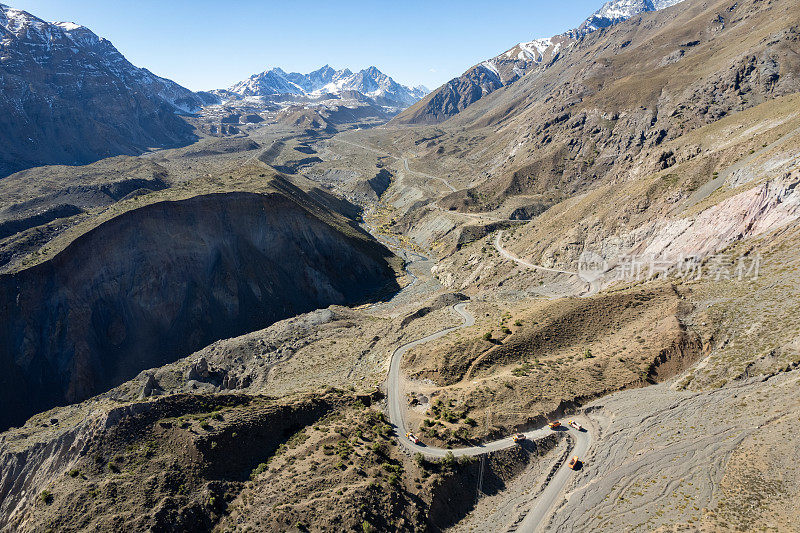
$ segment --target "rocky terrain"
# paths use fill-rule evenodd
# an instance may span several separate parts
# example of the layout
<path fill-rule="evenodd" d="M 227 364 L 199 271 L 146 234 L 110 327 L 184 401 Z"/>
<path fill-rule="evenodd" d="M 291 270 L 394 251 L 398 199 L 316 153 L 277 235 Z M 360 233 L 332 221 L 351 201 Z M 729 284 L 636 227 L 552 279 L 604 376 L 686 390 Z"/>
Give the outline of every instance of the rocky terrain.
<path fill-rule="evenodd" d="M 557 417 L 567 408 L 614 391 L 669 379 L 701 358 L 704 348 L 701 338 L 682 323 L 690 305 L 672 286 L 644 290 L 625 291 L 603 297 L 536 302 L 525 307 L 508 303 L 502 311 L 494 305 L 484 307 L 489 317 L 502 316 L 500 322 L 485 319 L 450 340 L 414 350 L 405 359 L 408 378 L 421 382 L 414 387 L 421 402 L 433 408 L 435 416 L 424 408 L 409 417 L 427 441 L 443 441 L 453 446 L 462 438 L 486 437 L 485 432 L 500 434 L 514 427 L 542 424 L 551 416 Z M 485 420 L 490 410 L 492 426 L 470 428 L 464 419 Z M 438 421 L 437 403 L 456 416 Z"/>
<path fill-rule="evenodd" d="M 500 88 L 510 85 L 531 71 L 544 70 L 559 60 L 567 49 L 580 42 L 588 34 L 607 28 L 641 14 L 662 10 L 677 4 L 683 0 L 610 0 L 577 28 L 555 36 L 519 43 L 507 51 L 474 66 L 465 73 L 432 92 L 411 108 L 394 119 L 395 124 L 435 124 L 455 115 L 478 100 Z"/>
<path fill-rule="evenodd" d="M 391 428 L 370 402 L 370 396 L 355 397 L 348 392 L 332 390 L 323 395 L 280 400 L 255 395 L 175 395 L 134 407 L 118 407 L 102 414 L 97 408 L 70 432 L 51 427 L 51 444 L 23 448 L 40 437 L 6 433 L 3 448 L 17 451 L 2 457 L 8 468 L 1 477 L 3 530 L 74 529 L 114 529 L 122 524 L 137 529 L 201 530 L 245 528 L 335 531 L 356 529 L 413 531 L 425 528 L 441 529 L 460 519 L 470 506 L 459 501 L 471 494 L 480 464 L 471 460 L 434 462 L 421 459 L 410 462 L 392 444 Z M 496 455 L 484 468 L 486 493 L 497 493 L 559 441 L 553 434 L 531 451 L 517 449 Z"/>
<path fill-rule="evenodd" d="M 611 530 L 618 528 L 640 531 L 706 530 L 739 531 L 765 528 L 778 531 L 791 531 L 796 528 L 797 504 L 795 496 L 798 484 L 796 443 L 790 435 L 798 420 L 797 398 L 790 392 L 797 387 L 798 374 L 796 370 L 785 374 L 742 381 L 729 387 L 703 394 L 673 391 L 661 386 L 627 392 L 590 404 L 606 438 L 586 462 L 592 466 L 576 477 L 561 508 L 554 514 L 550 529 L 557 530 L 575 522 L 583 523 L 587 529 Z"/>
<path fill-rule="evenodd" d="M 31 414 L 57 404 L 84 399 L 132 377 L 142 369 L 160 365 L 221 338 L 249 331 L 283 318 L 334 303 L 354 303 L 384 288 L 395 277 L 379 247 L 349 239 L 283 195 L 229 193 L 199 196 L 170 203 L 154 203 L 115 217 L 84 234 L 51 259 L 0 279 L 0 306 L 3 310 L 2 354 L 4 381 L 2 426 L 18 423 Z M 25 398 L 24 390 L 36 399 Z M 347 272 L 338 268 L 347 263 Z"/>
<path fill-rule="evenodd" d="M 451 83 L 396 118 L 357 88 L 313 94 L 352 75 L 328 68 L 306 75 L 269 71 L 238 87 L 273 94 L 241 94 L 185 119 L 199 138 L 194 144 L 74 167 L 55 165 L 22 170 L 0 181 L 0 356 L 4 431 L 0 437 L 0 530 L 375 531 L 790 531 L 796 529 L 799 339 L 800 205 L 800 11 L 792 0 L 626 1 L 609 2 L 577 29 L 556 38 L 523 43 Z M 586 428 L 547 429 L 547 420 L 575 418 Z M 576 471 L 565 465 L 579 454 Z"/>
<path fill-rule="evenodd" d="M 192 129 L 178 114 L 196 112 L 207 102 L 202 96 L 129 63 L 109 41 L 96 35 L 87 28 L 70 22 L 48 23 L 26 12 L 0 4 L 0 82 L 3 88 L 0 100 L 0 178 L 22 169 L 45 164 L 83 164 L 105 157 L 122 154 L 137 154 L 150 148 L 186 144 L 196 139 Z"/>
<path fill-rule="evenodd" d="M 634 228 L 645 226 L 645 220 L 683 213 L 688 202 L 697 207 L 697 200 L 715 189 L 741 157 L 772 154 L 779 159 L 793 136 L 785 121 L 793 119 L 791 99 L 780 99 L 797 91 L 795 39 L 791 6 L 780 4 L 745 6 L 722 3 L 712 6 L 681 5 L 681 16 L 651 14 L 652 24 L 619 24 L 600 34 L 589 34 L 544 75 L 532 75 L 457 114 L 450 127 L 420 128 L 403 146 L 416 151 L 416 166 L 426 166 L 431 174 L 442 176 L 479 176 L 424 210 L 418 209 L 404 220 L 402 226 L 418 233 L 441 217 L 442 209 L 485 214 L 498 220 L 538 214 L 538 252 L 547 258 L 558 249 L 565 264 L 575 260 L 585 245 L 609 246 L 598 241 L 615 234 L 635 242 Z M 591 199 L 614 194 L 626 208 L 607 213 Z M 720 32 L 705 23 L 715 12 L 734 8 Z M 691 43 L 680 62 L 663 61 L 677 41 Z M 602 225 L 615 228 L 602 237 L 593 230 L 595 220 L 607 214 L 617 222 Z M 575 226 L 567 234 L 550 231 L 548 220 L 563 226 L 565 212 Z M 771 130 L 759 140 L 733 134 L 734 129 L 760 131 Z M 747 52 L 724 35 L 748 34 Z M 550 238 L 559 234 L 565 237 L 551 250 L 546 250 Z M 731 142 L 715 142 L 723 127 Z M 729 116 L 760 104 L 758 112 Z M 710 62 L 702 50 L 717 47 Z M 650 68 L 659 74 L 645 77 L 637 74 Z M 608 72 L 600 76 L 596 69 L 607 63 Z M 691 70 L 692 78 L 682 78 L 677 72 Z M 682 41 L 689 31 L 700 39 Z M 562 85 L 558 91 L 551 90 L 555 78 Z M 440 240 L 441 235 L 431 234 L 429 241 Z M 664 178 L 659 182 L 650 181 L 648 176 Z M 765 85 L 772 72 L 778 77 Z M 759 120 L 764 113 L 775 120 Z M 627 44 L 623 49 L 610 43 Z"/>
<path fill-rule="evenodd" d="M 328 135 L 349 129 L 383 124 L 402 110 L 416 102 L 428 92 L 424 87 L 411 88 L 401 85 L 375 67 L 371 67 L 354 73 L 348 69 L 336 70 L 327 65 L 308 74 L 287 73 L 278 67 L 252 76 L 227 89 L 211 91 L 219 102 L 204 107 L 201 119 L 197 125 L 203 132 L 216 136 L 229 136 L 271 124 L 303 129 L 316 135 Z"/>
<path fill-rule="evenodd" d="M 225 90 L 216 92 L 222 97 L 272 97 L 303 96 L 312 98 L 356 93 L 369 100 L 376 105 L 390 108 L 403 109 L 415 103 L 429 91 L 423 87 L 410 88 L 400 84 L 373 66 L 355 73 L 348 69 L 338 70 L 326 65 L 308 74 L 288 73 L 277 67 L 252 76 L 247 80 L 242 81 Z"/>

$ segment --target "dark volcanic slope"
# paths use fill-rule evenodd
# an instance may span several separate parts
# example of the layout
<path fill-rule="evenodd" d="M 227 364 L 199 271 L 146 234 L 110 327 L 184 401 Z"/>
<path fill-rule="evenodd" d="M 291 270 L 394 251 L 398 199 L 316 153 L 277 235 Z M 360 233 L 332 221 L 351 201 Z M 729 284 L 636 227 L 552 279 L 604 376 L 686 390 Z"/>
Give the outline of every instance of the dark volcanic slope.
<path fill-rule="evenodd" d="M 286 194 L 231 193 L 206 195 L 180 201 L 155 203 L 121 215 L 84 234 L 52 260 L 18 273 L 0 277 L 0 429 L 24 421 L 28 416 L 61 403 L 81 400 L 130 378 L 140 371 L 176 360 L 220 338 L 234 336 L 319 307 L 354 302 L 394 281 L 394 272 L 388 265 L 389 250 L 354 234 L 347 235 L 299 205 Z"/>
<path fill-rule="evenodd" d="M 198 96 L 173 82 L 154 75 L 129 63 L 111 44 L 84 27 L 69 23 L 47 23 L 25 12 L 0 4 L 0 138 L 0 177 L 23 169 L 46 164 L 84 164 L 110 155 L 135 154 L 152 147 L 182 145 L 195 139 L 192 129 L 176 112 L 192 112 L 203 104 Z"/>

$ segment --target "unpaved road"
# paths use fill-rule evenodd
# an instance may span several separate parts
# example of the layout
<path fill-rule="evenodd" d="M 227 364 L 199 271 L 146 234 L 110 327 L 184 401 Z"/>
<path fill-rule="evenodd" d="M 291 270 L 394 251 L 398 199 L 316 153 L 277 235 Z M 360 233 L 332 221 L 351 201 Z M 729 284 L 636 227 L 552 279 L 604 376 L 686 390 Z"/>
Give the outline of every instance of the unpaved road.
<path fill-rule="evenodd" d="M 564 465 L 557 472 L 537 499 L 533 507 L 515 530 L 522 532 L 533 532 L 539 530 L 546 520 L 552 513 L 556 505 L 561 499 L 561 495 L 565 486 L 574 478 L 575 472 Z M 591 445 L 592 440 L 588 431 L 581 432 L 571 431 L 575 439 L 575 445 L 570 455 L 585 458 Z"/>
<path fill-rule="evenodd" d="M 413 453 L 421 453 L 429 457 L 444 457 L 449 451 L 455 456 L 471 456 L 484 454 L 515 446 L 511 436 L 477 446 L 451 449 L 446 449 L 413 443 L 406 438 L 407 428 L 405 422 L 405 395 L 402 391 L 401 368 L 402 357 L 409 349 L 442 337 L 453 331 L 474 325 L 475 321 L 473 315 L 466 310 L 466 303 L 459 303 L 452 307 L 464 319 L 461 325 L 444 329 L 420 339 L 406 343 L 396 348 L 391 357 L 387 389 L 388 393 L 389 414 L 390 422 L 395 426 L 400 444 Z M 550 513 L 567 483 L 575 473 L 564 464 L 548 484 L 520 526 L 520 529 L 533 531 Z M 570 431 L 575 440 L 575 447 L 571 454 L 583 457 L 587 452 L 591 443 L 591 437 L 588 431 L 580 432 L 564 427 L 562 431 Z M 539 439 L 552 432 L 551 428 L 544 426 L 524 433 L 528 439 Z"/>
<path fill-rule="evenodd" d="M 449 188 L 451 192 L 455 192 L 458 190 L 454 187 L 444 178 L 439 177 L 424 173 L 410 170 L 407 158 L 402 158 L 390 153 L 371 147 L 352 142 L 347 140 L 336 137 L 332 137 L 331 140 L 349 145 L 383 156 L 392 158 L 396 160 L 402 160 L 405 172 L 425 177 L 429 179 L 441 181 L 445 186 Z"/>
<path fill-rule="evenodd" d="M 586 280 L 577 272 L 555 269 L 533 264 L 518 258 L 503 248 L 501 244 L 502 231 L 498 231 L 494 242 L 494 246 L 501 255 L 503 257 L 531 269 L 550 272 L 570 275 L 578 277 L 581 281 L 587 284 L 587 290 L 579 296 L 585 297 L 589 297 L 599 292 L 602 282 L 598 279 Z"/>
<path fill-rule="evenodd" d="M 413 453 L 420 453 L 428 457 L 441 458 L 452 452 L 453 456 L 474 456 L 489 453 L 516 446 L 511 436 L 476 446 L 451 449 L 447 449 L 413 443 L 405 437 L 408 430 L 405 423 L 406 397 L 402 390 L 401 365 L 403 356 L 410 350 L 418 346 L 440 338 L 452 332 L 475 324 L 475 317 L 466 310 L 466 303 L 460 303 L 453 306 L 453 310 L 460 315 L 463 320 L 462 325 L 446 328 L 422 338 L 404 344 L 396 348 L 391 357 L 387 388 L 389 415 L 390 422 L 395 426 L 399 443 Z M 533 507 L 517 527 L 517 531 L 535 531 L 552 512 L 567 483 L 575 473 L 564 463 L 537 498 Z M 570 431 L 574 438 L 574 446 L 570 454 L 580 457 L 586 456 L 592 441 L 588 431 L 579 432 L 567 427 L 562 427 L 561 431 Z M 524 266 L 535 269 L 577 276 L 577 272 L 571 272 L 534 265 L 517 258 L 502 248 L 500 242 L 502 232 L 498 232 L 495 242 L 495 246 L 501 255 Z M 457 190 L 446 179 L 410 170 L 407 158 L 402 158 L 403 165 L 406 172 L 441 181 L 453 192 Z M 553 431 L 546 426 L 524 432 L 527 439 L 534 440 L 542 438 Z M 497 219 L 485 214 L 465 213 L 457 213 L 473 218 L 495 221 L 504 221 L 524 223 L 529 222 L 524 220 Z M 401 159 L 388 153 L 340 139 L 335 140 L 397 159 Z M 588 282 L 588 290 L 583 296 L 590 296 L 600 289 L 599 283 Z M 408 271 L 414 280 L 408 289 L 419 280 Z M 585 423 L 586 419 L 582 417 L 575 417 Z M 438 205 L 434 204 L 436 208 L 441 209 Z"/>
<path fill-rule="evenodd" d="M 800 368 L 768 378 L 756 377 L 715 390 L 694 392 L 673 390 L 668 382 L 619 392 L 589 403 L 586 408 L 598 425 L 600 438 L 593 444 L 584 469 L 572 479 L 558 509 L 546 522 L 549 531 L 651 531 L 660 527 L 673 528 L 682 524 L 698 524 L 705 508 L 714 508 L 719 495 L 720 483 L 732 454 L 749 440 L 754 458 L 766 454 L 775 446 L 770 439 L 795 439 L 789 431 L 782 434 L 785 419 L 797 420 L 800 413 L 800 400 L 796 394 L 800 385 Z M 753 522 L 753 530 L 788 530 L 777 525 L 767 528 L 767 522 Z M 768 428 L 775 432 L 770 436 L 765 434 Z"/>
<path fill-rule="evenodd" d="M 476 220 L 482 220 L 488 222 L 504 222 L 522 224 L 527 224 L 531 220 L 523 219 L 519 219 L 501 218 L 495 217 L 488 213 L 472 213 L 459 211 L 455 211 L 443 208 L 436 203 L 433 203 L 429 206 L 450 215 L 459 216 Z"/>
<path fill-rule="evenodd" d="M 412 173 L 423 176 L 428 178 L 442 181 L 452 192 L 456 192 L 458 190 L 450 184 L 449 181 L 444 178 L 439 177 L 420 172 L 416 171 L 411 171 L 409 167 L 407 158 L 403 158 L 404 167 L 407 172 Z"/>
<path fill-rule="evenodd" d="M 701 186 L 687 198 L 676 206 L 672 212 L 675 214 L 680 214 L 691 208 L 698 203 L 706 199 L 726 182 L 730 176 L 746 167 L 763 155 L 786 143 L 788 141 L 800 134 L 800 128 L 792 131 L 763 147 L 745 157 L 738 160 L 731 165 L 719 172 L 717 177 Z"/>
<path fill-rule="evenodd" d="M 409 173 L 424 177 L 430 180 L 436 180 L 440 181 L 452 192 L 456 192 L 460 189 L 455 188 L 447 179 L 418 171 L 410 170 L 409 165 L 408 158 L 402 157 L 368 146 L 356 143 L 337 137 L 333 137 L 329 140 L 345 144 L 371 152 L 381 156 L 390 157 L 396 160 L 401 160 L 405 171 Z M 505 222 L 525 224 L 530 220 L 511 219 L 494 217 L 487 213 L 469 213 L 444 209 L 435 202 L 429 205 L 436 209 L 454 216 L 459 216 L 472 219 L 477 219 L 492 222 Z"/>

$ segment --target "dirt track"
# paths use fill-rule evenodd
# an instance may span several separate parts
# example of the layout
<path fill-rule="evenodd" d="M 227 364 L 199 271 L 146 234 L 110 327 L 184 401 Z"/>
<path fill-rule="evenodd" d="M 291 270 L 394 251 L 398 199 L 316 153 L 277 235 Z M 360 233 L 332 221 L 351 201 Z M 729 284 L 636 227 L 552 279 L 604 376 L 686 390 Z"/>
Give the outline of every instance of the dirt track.
<path fill-rule="evenodd" d="M 796 396 L 800 372 L 796 370 L 767 379 L 755 378 L 739 384 L 708 392 L 683 392 L 672 390 L 667 383 L 617 393 L 589 404 L 586 409 L 601 428 L 586 462 L 586 468 L 569 484 L 567 497 L 550 521 L 548 530 L 559 531 L 570 529 L 590 531 L 648 531 L 660 526 L 697 523 L 701 518 L 703 509 L 713 507 L 717 500 L 719 484 L 731 455 L 744 440 L 755 435 L 765 426 L 790 414 L 794 417 L 800 409 Z"/>
<path fill-rule="evenodd" d="M 590 281 L 584 280 L 582 276 L 577 272 L 568 271 L 550 268 L 539 265 L 536 265 L 518 258 L 503 248 L 501 244 L 502 231 L 498 231 L 495 237 L 494 246 L 499 253 L 505 258 L 515 262 L 520 265 L 534 270 L 538 270 L 558 274 L 564 274 L 569 276 L 573 276 L 586 285 L 586 290 L 580 296 L 585 297 L 589 297 L 600 291 L 601 283 L 599 279 L 594 279 Z"/>
<path fill-rule="evenodd" d="M 421 453 L 430 457 L 444 457 L 448 452 L 456 456 L 472 456 L 485 454 L 514 446 L 514 442 L 510 436 L 505 438 L 472 447 L 449 449 L 427 446 L 422 443 L 416 444 L 405 437 L 407 431 L 405 423 L 406 397 L 402 392 L 401 362 L 403 356 L 408 350 L 441 337 L 461 328 L 472 326 L 475 322 L 473 315 L 466 310 L 466 303 L 453 305 L 453 309 L 465 320 L 462 325 L 443 329 L 425 337 L 399 346 L 392 355 L 387 385 L 390 422 L 395 426 L 399 443 L 413 453 Z M 524 514 L 524 519 L 519 526 L 520 531 L 535 530 L 551 512 L 567 482 L 573 477 L 574 472 L 568 468 L 566 464 L 561 464 L 552 479 L 545 480 L 542 492 L 536 499 L 532 509 Z M 584 457 L 590 447 L 592 440 L 589 431 L 577 431 L 563 426 L 561 431 L 569 431 L 571 436 L 569 454 Z M 527 439 L 534 440 L 544 437 L 552 431 L 549 427 L 545 426 L 524 433 Z M 577 417 L 582 423 L 587 423 L 584 417 Z"/>
<path fill-rule="evenodd" d="M 730 459 L 763 431 L 764 425 L 800 413 L 796 392 L 800 377 L 800 371 L 795 370 L 766 380 L 758 379 L 731 384 L 721 389 L 703 392 L 676 391 L 667 383 L 613 394 L 586 405 L 586 412 L 594 424 L 591 447 L 588 442 L 578 444 L 588 450 L 582 471 L 574 473 L 562 468 L 540 495 L 531 498 L 543 481 L 540 471 L 520 478 L 500 496 L 494 497 L 494 509 L 478 506 L 474 516 L 457 526 L 459 530 L 491 524 L 494 529 L 506 531 L 648 531 L 661 527 L 696 527 L 709 517 L 709 510 L 718 507 L 721 496 L 720 486 Z M 399 360 L 408 349 L 441 336 L 458 328 L 449 328 L 433 336 L 399 347 L 394 354 L 390 376 L 390 408 L 403 446 L 436 457 L 443 456 L 448 450 L 415 446 L 406 440 L 403 418 L 405 396 L 399 393 Z M 561 271 L 531 264 L 503 249 L 499 233 L 493 242 L 501 256 L 526 268 L 550 271 L 558 275 L 577 276 L 576 272 Z M 477 454 L 511 445 L 510 439 L 477 449 L 453 450 L 455 455 Z M 599 288 L 599 283 L 587 283 L 589 289 L 580 296 L 593 295 Z M 781 523 L 764 522 L 765 526 L 780 529 Z"/>

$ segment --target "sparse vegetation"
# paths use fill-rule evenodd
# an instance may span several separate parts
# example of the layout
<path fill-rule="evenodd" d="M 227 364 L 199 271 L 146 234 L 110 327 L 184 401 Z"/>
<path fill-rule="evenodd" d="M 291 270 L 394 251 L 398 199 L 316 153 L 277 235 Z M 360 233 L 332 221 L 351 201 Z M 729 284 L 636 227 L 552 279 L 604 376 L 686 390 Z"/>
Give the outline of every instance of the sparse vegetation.
<path fill-rule="evenodd" d="M 52 493 L 48 490 L 44 490 L 39 494 L 39 498 L 44 504 L 49 505 L 53 503 L 54 499 L 54 497 Z"/>
<path fill-rule="evenodd" d="M 322 184 L 305 206 L 348 235 L 358 233 L 351 220 L 325 211 L 342 196 L 365 210 L 354 218 L 389 243 L 430 256 L 443 293 L 465 292 L 477 323 L 409 351 L 402 366 L 410 399 L 407 424 L 428 446 L 451 447 L 502 435 L 569 406 L 616 391 L 683 375 L 675 386 L 656 389 L 664 393 L 745 385 L 754 377 L 795 371 L 798 361 L 796 320 L 797 230 L 791 223 L 776 233 L 750 234 L 764 219 L 747 220 L 725 252 L 769 254 L 760 278 L 741 285 L 676 278 L 618 283 L 588 298 L 574 275 L 517 265 L 496 253 L 492 241 L 502 226 L 508 250 L 537 265 L 572 271 L 582 250 L 642 249 L 654 238 L 669 250 L 671 236 L 702 219 L 704 209 L 797 171 L 782 161 L 798 150 L 796 77 L 786 51 L 796 49 L 796 9 L 783 0 L 735 6 L 721 15 L 698 3 L 677 28 L 657 14 L 634 27 L 619 26 L 561 50 L 578 68 L 567 69 L 577 93 L 559 80 L 530 79 L 506 95 L 473 104 L 480 128 L 469 117 L 394 134 L 391 128 L 341 128 L 341 136 L 281 124 L 279 132 L 255 126 L 243 128 L 235 142 L 256 143 L 251 154 L 187 157 L 181 148 L 143 157 L 148 176 L 163 176 L 166 189 L 130 197 L 30 231 L 19 251 L 4 243 L 12 270 L 41 263 L 102 223 L 153 203 L 241 191 L 269 194 Z M 307 530 L 336 516 L 336 530 L 430 529 L 428 507 L 439 489 L 458 491 L 458 477 L 474 459 L 449 453 L 438 461 L 404 452 L 381 409 L 387 355 L 399 345 L 456 323 L 451 304 L 420 312 L 430 278 L 409 266 L 423 280 L 401 295 L 366 308 L 334 307 L 204 349 L 210 370 L 188 386 L 187 369 L 177 364 L 158 369 L 158 394 L 147 395 L 136 380 L 94 400 L 90 410 L 130 410 L 93 441 L 85 458 L 62 464 L 32 503 L 31 529 L 46 530 L 53 512 L 79 509 L 84 529 L 96 529 L 114 512 L 134 530 L 159 529 L 162 510 L 179 530 L 188 516 L 218 531 Z M 773 476 L 770 438 L 787 458 L 795 452 L 769 424 L 747 437 L 749 422 L 727 432 L 738 441 L 714 467 L 713 509 L 704 508 L 690 481 L 676 480 L 665 489 L 634 481 L 611 489 L 605 506 L 618 505 L 618 512 L 587 515 L 584 527 L 610 530 L 704 528 L 781 528 L 774 511 L 798 491 L 795 472 L 788 468 Z M 80 404 L 33 422 L 15 434 L 20 444 L 62 431 L 90 411 Z M 14 198 L 15 207 L 66 194 L 54 179 L 77 171 L 37 169 L 38 196 Z M 631 454 L 673 446 L 683 437 L 660 427 L 632 438 Z M 211 297 L 227 302 L 228 281 L 240 305 L 265 293 L 262 285 L 247 287 L 220 275 Z M 730 411 L 793 409 L 789 395 L 779 398 L 743 396 Z M 382 200 L 362 185 L 375 172 L 404 173 Z M 278 183 L 269 167 L 293 169 L 291 152 L 326 154 Z M 352 140 L 408 159 L 417 172 L 403 172 L 402 160 L 343 145 Z M 797 413 L 770 413 L 784 436 L 795 434 Z M 634 32 L 638 39 L 656 38 L 657 46 L 631 48 L 613 39 Z M 111 305 L 98 332 L 122 338 Z M 686 419 L 682 435 L 705 435 L 708 427 Z M 451 194 L 423 171 L 452 180 L 458 190 Z M 496 222 L 514 212 L 533 219 L 533 223 Z M 576 487 L 584 487 L 586 476 L 603 476 L 602 469 L 580 474 Z M 729 178 L 713 191 L 708 174 Z M 107 178 L 87 178 L 86 185 L 107 187 Z M 433 247 L 425 251 L 408 237 L 412 233 Z M 765 89 L 772 63 L 780 76 Z M 138 415 L 133 402 L 146 403 L 151 412 Z M 684 465 L 692 457 L 677 454 L 668 461 Z M 725 18 L 725 31 L 717 31 L 717 18 Z M 631 477 L 653 474 L 641 467 Z M 237 169 L 246 156 L 251 168 Z M 189 119 L 205 128 L 202 116 Z M 642 524 L 625 523 L 633 514 Z"/>

